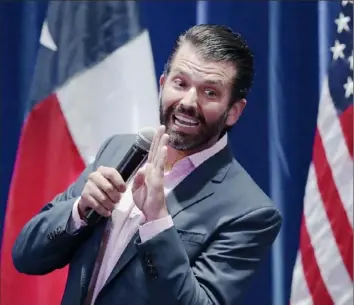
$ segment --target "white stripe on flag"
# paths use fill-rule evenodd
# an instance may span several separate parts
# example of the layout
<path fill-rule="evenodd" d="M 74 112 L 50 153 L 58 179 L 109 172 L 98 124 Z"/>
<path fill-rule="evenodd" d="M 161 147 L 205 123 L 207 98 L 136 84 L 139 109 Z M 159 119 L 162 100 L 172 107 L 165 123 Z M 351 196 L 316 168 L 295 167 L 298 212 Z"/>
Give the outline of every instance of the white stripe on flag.
<path fill-rule="evenodd" d="M 311 164 L 309 171 L 308 179 L 306 189 L 304 207 L 304 218 L 314 252 L 317 263 L 320 270 L 323 281 L 335 305 L 348 305 L 352 303 L 352 283 L 349 275 L 345 267 L 340 253 L 332 232 L 329 220 L 323 206 L 318 188 L 317 179 L 313 164 Z"/>
<path fill-rule="evenodd" d="M 72 79 L 59 89 L 57 93 L 60 105 L 75 143 L 82 157 L 86 164 L 92 161 L 100 145 L 109 137 L 114 134 L 132 134 L 136 133 L 145 126 L 157 127 L 159 122 L 159 115 L 158 92 L 153 59 L 148 31 L 144 32 L 119 48 L 98 64 Z"/>
<path fill-rule="evenodd" d="M 291 299 L 290 301 L 291 305 L 313 305 L 313 303 L 311 295 L 308 289 L 306 278 L 305 279 L 304 272 L 302 262 L 302 258 L 301 253 L 302 252 L 298 251 L 296 262 L 294 267 L 293 274 L 291 294 Z"/>
<path fill-rule="evenodd" d="M 353 162 L 347 147 L 339 121 L 329 90 L 328 84 L 328 80 L 326 77 L 324 84 L 320 101 L 317 126 L 322 140 L 328 163 L 330 165 L 334 181 L 342 203 L 347 214 L 350 223 L 353 227 Z"/>

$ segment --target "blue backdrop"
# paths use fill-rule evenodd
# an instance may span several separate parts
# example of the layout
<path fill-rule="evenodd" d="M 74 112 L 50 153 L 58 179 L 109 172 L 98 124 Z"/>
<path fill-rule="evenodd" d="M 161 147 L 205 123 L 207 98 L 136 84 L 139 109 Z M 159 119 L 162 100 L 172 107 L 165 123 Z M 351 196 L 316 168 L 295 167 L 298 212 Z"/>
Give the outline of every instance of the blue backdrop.
<path fill-rule="evenodd" d="M 246 304 L 269 305 L 283 305 L 288 304 L 293 266 L 297 250 L 302 204 L 308 169 L 311 158 L 312 142 L 316 121 L 320 85 L 328 59 L 328 48 L 334 33 L 333 20 L 338 13 L 340 1 L 305 2 L 293 1 L 243 1 L 207 1 L 200 3 L 189 1 L 146 1 L 140 1 L 142 20 L 150 32 L 157 76 L 161 73 L 164 63 L 171 51 L 175 38 L 188 27 L 201 22 L 220 23 L 225 24 L 240 32 L 248 41 L 255 54 L 256 73 L 254 85 L 244 115 L 230 135 L 235 156 L 249 172 L 264 191 L 270 195 L 283 214 L 284 224 L 280 235 L 273 248 L 272 254 L 265 261 L 253 282 L 246 299 Z M 34 66 L 41 26 L 47 7 L 47 1 L 17 1 L 0 3 L 1 59 L 0 81 L 1 91 L 1 144 L 2 148 L 1 161 L 1 227 L 6 208 L 7 194 L 12 172 L 24 111 L 24 107 Z"/>

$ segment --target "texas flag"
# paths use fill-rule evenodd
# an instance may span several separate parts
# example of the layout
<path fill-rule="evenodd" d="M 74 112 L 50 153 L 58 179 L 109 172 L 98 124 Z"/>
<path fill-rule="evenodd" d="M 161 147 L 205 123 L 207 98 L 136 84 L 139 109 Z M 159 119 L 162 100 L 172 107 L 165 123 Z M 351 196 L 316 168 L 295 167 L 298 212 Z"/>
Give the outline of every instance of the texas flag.
<path fill-rule="evenodd" d="M 3 243 L 1 249 L 1 268 L 0 305 L 55 305 L 60 303 L 66 279 L 67 269 L 58 270 L 48 275 L 31 276 L 18 273 L 13 266 L 11 255 L 12 247 L 17 236 L 24 224 L 58 193 L 64 191 L 69 184 L 73 182 L 86 165 L 93 160 L 98 149 L 105 139 L 116 133 L 136 133 L 144 126 L 158 126 L 158 91 L 148 31 L 140 26 L 138 2 L 132 1 L 52 1 L 48 8 L 47 16 L 43 24 L 37 61 L 17 155 L 7 206 L 4 228 Z"/>

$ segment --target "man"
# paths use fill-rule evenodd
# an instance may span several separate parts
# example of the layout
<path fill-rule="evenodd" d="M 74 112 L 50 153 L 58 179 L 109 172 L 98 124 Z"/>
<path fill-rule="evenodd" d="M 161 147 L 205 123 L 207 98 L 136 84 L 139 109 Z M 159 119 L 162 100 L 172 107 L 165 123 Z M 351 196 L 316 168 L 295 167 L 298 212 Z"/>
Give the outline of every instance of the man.
<path fill-rule="evenodd" d="M 140 304 L 162 305 L 213 304 L 239 304 L 241 296 L 265 253 L 269 250 L 281 227 L 281 217 L 268 198 L 233 157 L 227 141 L 226 131 L 236 123 L 246 105 L 246 96 L 252 84 L 253 72 L 253 55 L 242 38 L 225 27 L 213 25 L 198 25 L 181 35 L 160 79 L 160 113 L 161 125 L 154 138 L 147 161 L 137 173 L 130 183 L 125 183 L 115 168 L 135 139 L 134 135 L 114 136 L 104 143 L 98 153 L 96 159 L 66 191 L 60 194 L 39 213 L 25 225 L 13 248 L 13 258 L 16 268 L 21 272 L 29 274 L 45 274 L 70 264 L 69 273 L 62 304 Z M 93 209 L 103 217 L 95 226 L 87 226 L 84 221 L 87 209 Z"/>

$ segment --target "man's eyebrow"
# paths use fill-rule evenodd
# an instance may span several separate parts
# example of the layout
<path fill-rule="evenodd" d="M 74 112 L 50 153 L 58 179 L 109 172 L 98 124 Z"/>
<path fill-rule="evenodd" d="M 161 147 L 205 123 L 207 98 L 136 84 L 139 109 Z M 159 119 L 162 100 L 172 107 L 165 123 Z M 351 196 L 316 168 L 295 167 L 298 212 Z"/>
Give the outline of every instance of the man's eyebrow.
<path fill-rule="evenodd" d="M 210 85 L 223 85 L 225 84 L 224 81 L 217 79 L 207 79 L 203 81 L 203 82 Z M 177 68 L 173 71 L 173 75 L 183 75 L 189 77 L 190 77 L 190 74 L 182 69 Z"/>
<path fill-rule="evenodd" d="M 210 85 L 224 85 L 224 82 L 221 80 L 216 80 L 208 79 L 204 81 L 206 83 Z"/>

